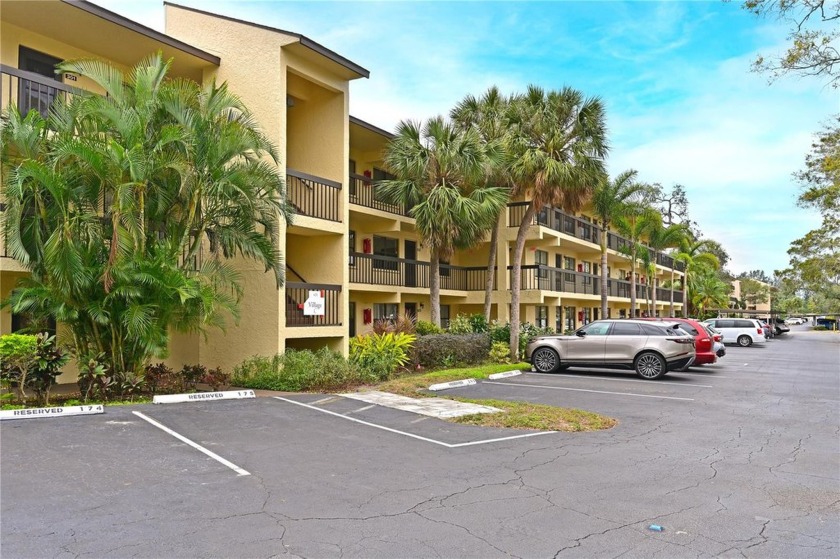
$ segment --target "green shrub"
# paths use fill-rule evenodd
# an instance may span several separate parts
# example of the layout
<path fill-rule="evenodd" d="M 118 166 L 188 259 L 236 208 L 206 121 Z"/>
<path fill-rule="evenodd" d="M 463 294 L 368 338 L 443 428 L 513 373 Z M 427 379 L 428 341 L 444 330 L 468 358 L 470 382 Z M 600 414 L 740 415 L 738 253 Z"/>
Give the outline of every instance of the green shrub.
<path fill-rule="evenodd" d="M 399 333 L 414 334 L 416 331 L 416 318 L 407 314 L 403 314 L 393 319 L 379 319 L 374 321 L 372 329 L 375 334 L 392 333 Z"/>
<path fill-rule="evenodd" d="M 529 323 L 523 323 L 520 325 L 519 348 L 519 354 L 523 356 L 527 344 L 534 338 L 541 335 L 552 334 L 553 330 L 550 328 L 540 328 Z M 490 335 L 493 342 L 502 342 L 510 344 L 510 326 L 508 323 L 502 324 L 494 320 L 489 326 Z"/>
<path fill-rule="evenodd" d="M 458 314 L 453 318 L 451 319 L 447 331 L 451 334 L 468 334 L 473 333 L 472 325 L 469 316 L 464 314 Z"/>
<path fill-rule="evenodd" d="M 432 334 L 420 337 L 415 344 L 414 358 L 416 363 L 425 367 L 448 367 L 458 364 L 475 364 L 482 363 L 486 360 L 491 347 L 491 340 L 489 334 Z"/>
<path fill-rule="evenodd" d="M 356 336 L 350 340 L 350 358 L 352 362 L 363 368 L 377 380 L 385 380 L 400 367 L 404 366 L 410 361 L 411 347 L 417 338 L 413 335 L 404 333 L 385 333 Z"/>
<path fill-rule="evenodd" d="M 48 405 L 50 391 L 60 373 L 60 369 L 69 359 L 67 352 L 56 343 L 55 337 L 45 333 L 34 335 L 12 334 L 0 336 L 0 379 L 5 386 L 15 387 L 20 403 L 27 399 L 26 389 L 34 390 L 38 405 Z"/>
<path fill-rule="evenodd" d="M 250 388 L 284 391 L 334 390 L 365 383 L 372 380 L 365 370 L 344 359 L 341 354 L 323 348 L 315 352 L 304 350 L 288 350 L 283 354 L 278 354 L 273 357 L 253 356 L 235 367 L 231 379 L 232 385 Z"/>
<path fill-rule="evenodd" d="M 19 400 L 24 401 L 27 396 L 25 391 L 27 378 L 29 371 L 37 357 L 37 351 L 38 343 L 35 335 L 10 334 L 0 336 L 0 378 L 4 386 L 14 387 L 17 391 Z"/>
<path fill-rule="evenodd" d="M 61 373 L 61 369 L 69 359 L 69 355 L 66 350 L 57 344 L 55 337 L 45 333 L 36 334 L 36 357 L 27 376 L 26 384 L 34 390 L 36 394 L 38 405 L 43 406 L 49 405 L 49 397 L 51 388 L 56 384 L 56 379 Z"/>
<path fill-rule="evenodd" d="M 416 333 L 421 336 L 433 334 L 440 334 L 445 331 L 430 321 L 418 320 L 415 325 L 416 329 Z"/>
<path fill-rule="evenodd" d="M 469 318 L 473 333 L 481 333 L 488 332 L 489 328 L 489 325 L 484 315 L 482 314 L 472 314 Z"/>
<path fill-rule="evenodd" d="M 494 341 L 491 346 L 489 357 L 490 361 L 497 363 L 510 363 L 510 358 L 509 343 Z"/>

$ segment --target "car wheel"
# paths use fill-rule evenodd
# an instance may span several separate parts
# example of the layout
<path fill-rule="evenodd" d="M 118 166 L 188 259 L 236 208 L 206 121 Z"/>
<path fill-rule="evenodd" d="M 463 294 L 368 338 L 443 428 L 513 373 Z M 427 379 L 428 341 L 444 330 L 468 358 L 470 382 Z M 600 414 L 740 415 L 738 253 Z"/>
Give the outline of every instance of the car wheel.
<path fill-rule="evenodd" d="M 553 373 L 560 367 L 558 354 L 552 348 L 543 347 L 534 351 L 532 355 L 532 365 L 537 372 L 544 373 Z"/>
<path fill-rule="evenodd" d="M 744 347 L 748 347 L 753 344 L 752 343 L 752 339 L 748 336 L 746 335 L 742 335 L 738 337 L 737 341 L 739 346 Z"/>
<path fill-rule="evenodd" d="M 667 371 L 667 366 L 665 360 L 658 354 L 651 352 L 645 352 L 636 357 L 634 367 L 637 375 L 644 379 L 651 380 L 657 379 L 663 376 Z"/>

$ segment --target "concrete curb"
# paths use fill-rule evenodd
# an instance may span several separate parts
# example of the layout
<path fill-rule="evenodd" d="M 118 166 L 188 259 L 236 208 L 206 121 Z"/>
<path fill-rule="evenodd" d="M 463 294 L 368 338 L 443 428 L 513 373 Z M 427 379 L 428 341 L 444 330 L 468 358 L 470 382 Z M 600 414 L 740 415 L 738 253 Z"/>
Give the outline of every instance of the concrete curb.
<path fill-rule="evenodd" d="M 465 379 L 463 380 L 453 381 L 445 383 L 434 384 L 429 386 L 428 390 L 433 391 L 438 391 L 453 388 L 465 386 L 474 385 L 478 382 L 474 379 Z"/>

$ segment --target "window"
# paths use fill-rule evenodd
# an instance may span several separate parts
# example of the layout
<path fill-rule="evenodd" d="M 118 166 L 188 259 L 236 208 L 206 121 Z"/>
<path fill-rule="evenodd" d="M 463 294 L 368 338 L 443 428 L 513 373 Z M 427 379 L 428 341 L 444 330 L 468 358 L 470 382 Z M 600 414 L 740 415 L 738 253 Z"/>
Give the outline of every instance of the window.
<path fill-rule="evenodd" d="M 591 273 L 591 263 L 589 262 L 584 262 L 583 265 L 583 271 L 588 274 Z"/>
<path fill-rule="evenodd" d="M 548 306 L 536 306 L 536 325 L 540 328 L 548 328 L 547 320 L 548 321 Z"/>
<path fill-rule="evenodd" d="M 592 323 L 588 325 L 581 328 L 581 331 L 586 333 L 587 336 L 606 336 L 612 323 L 606 322 L 599 322 L 597 323 Z"/>
<path fill-rule="evenodd" d="M 18 104 L 21 114 L 25 115 L 31 110 L 36 110 L 45 118 L 47 118 L 49 109 L 59 92 L 56 88 L 45 85 L 26 79 L 19 79 L 19 97 Z M 44 81 L 54 80 L 61 83 L 61 74 L 56 74 L 55 67 L 62 60 L 20 45 L 18 65 L 19 69 L 36 73 L 49 79 Z"/>
<path fill-rule="evenodd" d="M 375 201 L 387 203 L 383 198 L 379 191 L 375 186 L 377 181 L 386 180 L 392 180 L 396 179 L 396 176 L 385 171 L 374 167 L 373 172 L 374 188 L 373 197 Z"/>
<path fill-rule="evenodd" d="M 541 266 L 548 267 L 548 252 L 540 250 L 536 250 L 535 255 L 535 261 L 536 265 Z M 548 278 L 548 269 L 537 269 L 537 278 Z"/>
<path fill-rule="evenodd" d="M 575 259 L 573 258 L 568 257 L 564 257 L 564 269 L 574 271 L 575 269 Z"/>
<path fill-rule="evenodd" d="M 646 324 L 642 324 L 641 327 L 643 333 L 650 336 L 664 336 L 668 335 L 668 329 L 661 328 L 653 325 Z"/>
<path fill-rule="evenodd" d="M 583 309 L 584 317 L 584 324 L 587 324 L 591 322 L 591 309 L 589 308 L 585 308 Z"/>
<path fill-rule="evenodd" d="M 354 254 L 356 251 L 355 247 L 356 243 L 355 231 L 350 230 L 348 235 L 349 253 L 349 265 L 354 267 L 355 263 L 355 258 Z"/>
<path fill-rule="evenodd" d="M 380 304 L 378 303 L 373 305 L 374 309 L 374 320 L 394 320 L 397 318 L 399 310 L 399 304 Z"/>
<path fill-rule="evenodd" d="M 562 311 L 562 307 L 557 306 L 556 309 L 555 330 L 559 333 L 563 333 Z"/>
<path fill-rule="evenodd" d="M 612 332 L 611 330 L 611 335 L 627 336 L 634 335 L 641 335 L 641 330 L 638 324 L 630 322 L 614 322 Z"/>
<path fill-rule="evenodd" d="M 450 305 L 440 305 L 440 314 L 441 326 L 448 329 L 450 320 Z"/>
<path fill-rule="evenodd" d="M 756 324 L 752 321 L 748 320 L 735 320 L 734 323 L 734 327 L 737 328 L 755 328 Z"/>
<path fill-rule="evenodd" d="M 573 306 L 564 307 L 565 325 L 565 330 L 575 330 L 576 324 L 575 320 L 575 316 L 576 308 Z"/>
<path fill-rule="evenodd" d="M 398 239 L 385 237 L 373 236 L 373 250 L 375 255 L 384 256 L 396 259 L 398 256 Z M 392 270 L 396 271 L 398 268 L 398 262 L 394 260 L 374 259 L 372 268 L 386 270 Z"/>
<path fill-rule="evenodd" d="M 439 272 L 441 277 L 449 277 L 451 270 L 450 265 L 450 261 L 446 260 L 440 259 L 439 264 Z"/>

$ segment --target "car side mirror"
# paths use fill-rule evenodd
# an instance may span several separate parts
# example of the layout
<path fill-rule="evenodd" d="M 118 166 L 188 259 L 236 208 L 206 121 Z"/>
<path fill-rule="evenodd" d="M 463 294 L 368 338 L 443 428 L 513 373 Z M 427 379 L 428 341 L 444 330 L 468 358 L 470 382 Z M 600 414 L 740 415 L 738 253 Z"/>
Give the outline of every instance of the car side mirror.
<path fill-rule="evenodd" d="M 575 335 L 579 337 L 584 337 L 586 336 L 586 332 L 581 330 L 579 330 L 575 332 Z"/>

